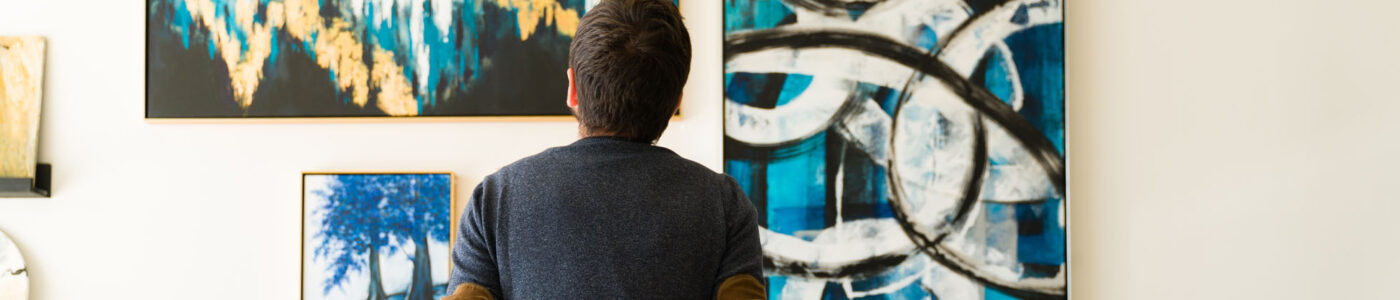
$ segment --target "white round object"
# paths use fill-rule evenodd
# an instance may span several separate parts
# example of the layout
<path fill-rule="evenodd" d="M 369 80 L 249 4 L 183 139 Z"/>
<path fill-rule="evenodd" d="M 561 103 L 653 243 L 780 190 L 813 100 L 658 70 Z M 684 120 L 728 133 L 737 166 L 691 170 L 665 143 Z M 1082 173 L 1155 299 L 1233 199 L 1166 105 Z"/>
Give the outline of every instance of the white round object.
<path fill-rule="evenodd" d="M 27 269 L 22 256 L 16 244 L 2 231 L 0 231 L 0 300 L 28 300 L 28 288 L 29 282 Z"/>

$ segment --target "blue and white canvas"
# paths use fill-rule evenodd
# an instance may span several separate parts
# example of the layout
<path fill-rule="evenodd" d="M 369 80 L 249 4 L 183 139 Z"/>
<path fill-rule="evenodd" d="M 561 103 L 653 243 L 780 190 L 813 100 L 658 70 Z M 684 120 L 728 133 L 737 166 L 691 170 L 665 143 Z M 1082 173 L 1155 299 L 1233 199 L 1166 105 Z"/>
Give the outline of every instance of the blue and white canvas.
<path fill-rule="evenodd" d="M 302 299 L 437 299 L 446 295 L 448 282 L 453 199 L 453 176 L 448 173 L 425 173 L 421 174 L 304 174 L 303 200 Z"/>
<path fill-rule="evenodd" d="M 562 98 L 568 85 L 565 75 L 569 47 L 582 15 L 598 0 L 146 0 L 147 28 L 147 118 L 251 118 L 481 116 L 566 116 L 570 114 Z"/>
<path fill-rule="evenodd" d="M 1067 297 L 1065 129 L 1063 0 L 724 0 L 724 170 L 737 179 L 759 211 L 768 289 L 772 299 L 1055 299 Z"/>

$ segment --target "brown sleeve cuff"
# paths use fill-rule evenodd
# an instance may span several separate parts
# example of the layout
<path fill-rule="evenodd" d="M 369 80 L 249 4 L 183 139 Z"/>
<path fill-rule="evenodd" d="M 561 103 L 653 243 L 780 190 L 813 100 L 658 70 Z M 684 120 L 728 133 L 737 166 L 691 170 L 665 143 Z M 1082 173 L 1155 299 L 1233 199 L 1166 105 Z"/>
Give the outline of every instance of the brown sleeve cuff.
<path fill-rule="evenodd" d="M 465 283 L 458 286 L 454 293 L 441 299 L 442 300 L 494 300 L 493 296 L 487 289 L 480 285 L 471 283 Z"/>
<path fill-rule="evenodd" d="M 739 274 L 728 278 L 721 284 L 716 295 L 716 300 L 741 300 L 766 299 L 766 294 L 765 289 L 761 282 L 751 275 L 743 274 Z"/>

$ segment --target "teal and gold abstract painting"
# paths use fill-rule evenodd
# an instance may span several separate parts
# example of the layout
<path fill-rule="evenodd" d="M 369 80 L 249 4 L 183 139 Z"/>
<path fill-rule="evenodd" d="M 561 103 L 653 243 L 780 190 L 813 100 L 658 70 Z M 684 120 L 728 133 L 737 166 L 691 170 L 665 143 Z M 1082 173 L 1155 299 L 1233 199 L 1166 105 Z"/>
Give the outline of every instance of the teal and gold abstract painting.
<path fill-rule="evenodd" d="M 477 116 L 569 116 L 564 102 L 568 49 L 581 17 L 595 0 L 147 0 L 147 80 L 146 117 L 151 119 L 224 118 Z"/>
<path fill-rule="evenodd" d="M 450 268 L 450 245 L 453 229 L 454 185 L 451 173 L 305 173 L 303 178 L 302 271 L 302 299 L 411 299 L 416 300 L 439 299 L 452 291 L 447 290 Z"/>
<path fill-rule="evenodd" d="M 1065 123 L 1063 0 L 724 0 L 724 171 L 738 181 L 759 212 L 767 282 L 771 299 L 1067 299 L 1068 273 Z"/>

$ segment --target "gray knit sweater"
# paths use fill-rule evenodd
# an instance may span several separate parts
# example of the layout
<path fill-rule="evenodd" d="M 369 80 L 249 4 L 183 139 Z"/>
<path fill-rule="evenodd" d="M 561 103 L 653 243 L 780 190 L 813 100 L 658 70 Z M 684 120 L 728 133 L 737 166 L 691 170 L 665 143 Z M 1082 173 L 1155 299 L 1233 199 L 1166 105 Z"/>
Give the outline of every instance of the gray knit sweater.
<path fill-rule="evenodd" d="M 553 148 L 514 163 L 485 178 L 474 190 L 460 222 L 453 251 L 450 290 L 463 283 L 475 283 L 484 286 L 500 299 L 712 299 L 716 288 L 725 278 L 744 273 L 760 278 L 762 259 L 754 208 L 733 179 L 685 159 L 667 149 L 642 143 L 610 138 L 585 138 L 568 146 Z"/>

